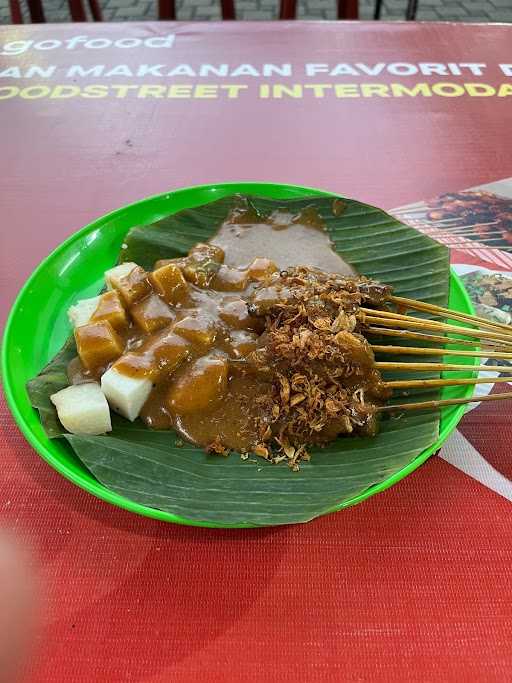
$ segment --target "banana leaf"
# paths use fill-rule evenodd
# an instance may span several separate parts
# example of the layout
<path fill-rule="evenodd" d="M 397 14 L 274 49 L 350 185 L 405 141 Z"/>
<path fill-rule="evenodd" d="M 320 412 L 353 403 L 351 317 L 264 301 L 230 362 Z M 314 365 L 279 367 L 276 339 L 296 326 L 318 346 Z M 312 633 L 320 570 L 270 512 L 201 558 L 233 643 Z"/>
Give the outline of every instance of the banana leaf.
<path fill-rule="evenodd" d="M 436 440 L 439 432 L 438 412 L 404 413 L 397 419 L 382 419 L 380 434 L 373 438 L 347 437 L 338 439 L 325 448 L 312 450 L 312 461 L 301 463 L 300 472 L 292 472 L 285 464 L 275 465 L 255 456 L 243 461 L 235 452 L 228 457 L 208 456 L 201 449 L 178 441 L 175 433 L 152 431 L 138 420 L 134 423 L 113 415 L 113 431 L 104 437 L 64 434 L 48 396 L 66 385 L 65 369 L 68 361 L 76 352 L 71 338 L 59 355 L 27 385 L 33 406 L 39 410 L 44 427 L 50 437 L 65 437 L 80 460 L 104 486 L 143 505 L 167 511 L 187 519 L 229 525 L 272 525 L 305 522 L 330 510 L 392 475 L 407 465 Z M 447 306 L 449 284 L 449 254 L 446 248 L 376 208 L 344 198 L 341 213 L 333 210 L 333 197 L 317 197 L 277 201 L 259 197 L 242 197 L 234 195 L 199 207 L 178 212 L 148 226 L 131 228 L 121 249 L 120 261 L 135 261 L 149 270 L 158 259 L 185 255 L 193 244 L 210 239 L 233 207 L 248 200 L 260 214 L 267 215 L 278 207 L 294 213 L 313 205 L 321 216 L 337 252 L 360 273 L 393 286 L 396 294 Z M 414 362 L 414 357 L 392 358 Z"/>

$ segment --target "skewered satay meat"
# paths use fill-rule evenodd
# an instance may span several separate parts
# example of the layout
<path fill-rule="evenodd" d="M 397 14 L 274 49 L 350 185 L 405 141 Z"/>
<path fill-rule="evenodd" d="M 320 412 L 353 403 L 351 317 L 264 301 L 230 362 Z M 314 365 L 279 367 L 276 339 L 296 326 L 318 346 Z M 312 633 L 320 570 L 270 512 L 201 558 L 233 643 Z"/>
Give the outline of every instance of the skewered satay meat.
<path fill-rule="evenodd" d="M 262 441 L 260 449 L 271 443 L 287 455 L 304 456 L 306 445 L 327 443 L 342 434 L 374 435 L 378 427 L 376 407 L 389 397 L 389 392 L 382 386 L 381 375 L 374 365 L 373 351 L 360 329 L 357 313 L 361 305 L 381 307 L 391 293 L 391 288 L 361 277 L 347 277 L 337 274 L 330 274 L 313 268 L 297 267 L 275 274 L 257 287 L 251 298 L 248 308 L 251 315 L 265 318 L 265 330 L 262 336 L 263 345 L 253 356 L 255 370 L 263 373 L 269 380 L 269 390 L 261 399 L 259 426 Z"/>
<path fill-rule="evenodd" d="M 483 239 L 493 236 L 498 236 L 508 243 L 512 243 L 512 200 L 484 191 L 466 191 L 457 193 L 447 193 L 429 202 L 430 209 L 427 216 L 430 221 L 441 221 L 459 218 L 462 225 L 467 225 L 472 237 L 475 233 Z"/>

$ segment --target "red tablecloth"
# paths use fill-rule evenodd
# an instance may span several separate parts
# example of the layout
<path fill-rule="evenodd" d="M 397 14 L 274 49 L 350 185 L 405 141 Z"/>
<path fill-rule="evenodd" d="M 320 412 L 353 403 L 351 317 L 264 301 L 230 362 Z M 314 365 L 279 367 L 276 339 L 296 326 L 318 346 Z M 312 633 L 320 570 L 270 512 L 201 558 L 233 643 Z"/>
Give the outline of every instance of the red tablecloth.
<path fill-rule="evenodd" d="M 220 531 L 179 527 L 144 519 L 106 505 L 62 479 L 25 443 L 4 406 L 1 413 L 0 519 L 34 547 L 42 580 L 43 624 L 27 678 L 34 682 L 305 681 L 507 681 L 512 667 L 512 561 L 510 489 L 510 406 L 488 402 L 470 413 L 443 452 L 450 462 L 480 458 L 469 476 L 437 456 L 392 489 L 352 509 L 300 526 L 248 531 Z M 2 316 L 6 315 L 13 296 L 35 265 L 65 237 L 100 214 L 146 195 L 189 184 L 233 180 L 272 180 L 326 188 L 389 208 L 438 194 L 512 176 L 510 146 L 512 77 L 512 27 L 478 25 L 278 23 L 160 24 L 1 27 L 0 32 L 0 175 Z"/>

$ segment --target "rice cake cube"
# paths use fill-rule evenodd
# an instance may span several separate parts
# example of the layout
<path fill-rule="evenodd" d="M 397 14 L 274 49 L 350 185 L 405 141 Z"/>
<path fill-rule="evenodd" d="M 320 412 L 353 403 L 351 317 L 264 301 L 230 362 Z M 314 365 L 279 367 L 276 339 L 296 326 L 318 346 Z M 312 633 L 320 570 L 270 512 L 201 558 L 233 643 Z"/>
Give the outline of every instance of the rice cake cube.
<path fill-rule="evenodd" d="M 189 299 L 189 288 L 181 270 L 177 265 L 170 263 L 153 271 L 149 277 L 152 285 L 156 292 L 161 295 L 166 302 L 172 305 L 183 304 Z"/>
<path fill-rule="evenodd" d="M 214 290 L 221 291 L 241 291 L 247 288 L 248 281 L 248 272 L 245 270 L 239 270 L 225 265 L 221 265 L 211 282 L 211 286 Z"/>
<path fill-rule="evenodd" d="M 110 269 L 105 272 L 105 281 L 108 289 L 110 290 L 118 288 L 121 279 L 129 274 L 133 269 L 137 267 L 137 264 L 133 262 L 127 262 L 118 265 Z"/>
<path fill-rule="evenodd" d="M 176 370 L 176 368 L 189 358 L 191 351 L 191 346 L 189 342 L 180 336 L 171 331 L 161 334 L 157 339 L 152 341 L 147 350 L 151 353 L 160 376 L 167 376 Z"/>
<path fill-rule="evenodd" d="M 258 257 L 253 260 L 248 269 L 249 279 L 255 281 L 263 280 L 278 271 L 277 265 L 271 260 L 267 258 Z"/>
<path fill-rule="evenodd" d="M 249 314 L 247 303 L 243 300 L 237 297 L 226 297 L 219 307 L 219 316 L 230 328 L 239 330 L 246 329 L 252 329 L 261 330 L 264 325 L 263 320 Z"/>
<path fill-rule="evenodd" d="M 210 286 L 212 280 L 215 276 L 224 260 L 224 252 L 220 247 L 206 243 L 200 243 L 191 248 L 183 269 L 183 273 L 186 279 L 201 288 L 206 288 Z"/>
<path fill-rule="evenodd" d="M 190 414 L 196 412 L 209 412 L 219 405 L 226 393 L 228 382 L 228 362 L 226 358 L 204 357 L 197 360 L 191 367 L 189 371 L 183 374 L 170 388 L 167 399 L 170 410 L 174 413 L 180 415 Z"/>
<path fill-rule="evenodd" d="M 109 406 L 99 384 L 94 382 L 90 382 L 77 385 L 73 385 L 61 390 L 50 396 L 50 399 L 56 408 L 58 417 L 61 423 L 68 432 L 75 434 L 86 434 L 97 435 L 112 431 Z"/>
<path fill-rule="evenodd" d="M 160 372 L 153 356 L 149 353 L 145 353 L 138 351 L 131 351 L 124 354 L 114 363 L 113 367 L 121 374 L 140 379 L 145 378 L 155 381 L 158 379 Z"/>
<path fill-rule="evenodd" d="M 166 259 L 160 259 L 156 261 L 152 270 L 156 270 L 160 268 L 169 264 L 175 265 L 181 269 L 186 265 L 188 261 L 186 257 L 178 257 L 180 258 Z"/>
<path fill-rule="evenodd" d="M 96 308 L 91 318 L 91 322 L 102 321 L 108 321 L 116 331 L 122 331 L 126 329 L 128 325 L 128 319 L 125 308 L 117 291 L 112 290 L 101 295 Z"/>
<path fill-rule="evenodd" d="M 108 321 L 99 321 L 89 323 L 85 325 L 78 327 L 74 331 L 78 354 L 83 365 L 88 370 L 93 370 L 103 367 L 112 361 L 116 359 L 123 353 L 124 345 L 122 340 Z"/>
<path fill-rule="evenodd" d="M 140 349 L 126 353 L 114 363 L 112 367 L 121 373 L 137 379 L 147 378 L 153 382 L 157 382 L 171 374 L 179 365 L 189 357 L 192 348 L 188 342 L 171 331 L 166 329 L 150 338 Z"/>
<path fill-rule="evenodd" d="M 174 324 L 173 329 L 174 332 L 189 341 L 194 345 L 199 347 L 203 350 L 211 348 L 215 342 L 216 332 L 213 321 L 210 317 L 198 315 L 199 316 L 187 316 Z"/>
<path fill-rule="evenodd" d="M 139 266 L 135 266 L 128 274 L 120 278 L 115 287 L 119 293 L 125 305 L 129 307 L 149 294 L 151 290 L 151 286 L 148 279 L 148 275 L 144 269 Z"/>
<path fill-rule="evenodd" d="M 258 288 L 252 296 L 249 305 L 249 309 L 252 313 L 254 317 L 262 317 L 266 315 L 271 311 L 273 307 L 280 303 L 285 303 L 288 299 L 290 294 L 287 289 L 283 287 L 279 288 L 272 286 L 266 286 L 261 288 Z"/>
<path fill-rule="evenodd" d="M 137 325 L 146 333 L 152 333 L 161 329 L 172 322 L 174 315 L 169 307 L 158 295 L 153 293 L 132 306 L 130 310 L 131 315 Z"/>
<path fill-rule="evenodd" d="M 220 267 L 218 263 L 213 261 L 196 261 L 190 257 L 189 257 L 182 270 L 185 279 L 200 288 L 208 288 Z"/>
<path fill-rule="evenodd" d="M 235 330 L 230 333 L 230 345 L 233 350 L 233 357 L 238 358 L 242 358 L 246 356 L 257 349 L 258 334 L 245 330 Z"/>
<path fill-rule="evenodd" d="M 94 314 L 98 306 L 101 296 L 97 296 L 91 298 L 80 300 L 74 305 L 69 308 L 68 313 L 68 317 L 73 328 L 80 327 L 78 326 L 86 325 Z"/>
<path fill-rule="evenodd" d="M 198 243 L 190 249 L 189 254 L 195 261 L 213 261 L 219 264 L 223 264 L 225 255 L 224 251 L 221 247 L 208 243 Z"/>
<path fill-rule="evenodd" d="M 153 387 L 152 379 L 135 377 L 119 372 L 114 365 L 106 372 L 101 376 L 101 389 L 112 409 L 127 419 L 133 422 L 138 416 L 143 406 L 147 400 Z"/>

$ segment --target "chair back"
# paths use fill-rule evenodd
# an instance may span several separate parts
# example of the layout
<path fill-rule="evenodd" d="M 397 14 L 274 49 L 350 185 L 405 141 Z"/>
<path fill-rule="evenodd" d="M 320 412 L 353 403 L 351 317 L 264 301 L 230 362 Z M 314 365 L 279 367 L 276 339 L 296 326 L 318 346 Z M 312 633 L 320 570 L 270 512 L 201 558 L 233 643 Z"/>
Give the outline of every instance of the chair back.
<path fill-rule="evenodd" d="M 72 22 L 83 22 L 87 21 L 87 16 L 84 4 L 84 0 L 68 0 L 68 5 Z M 45 23 L 46 20 L 42 3 L 42 0 L 27 0 L 27 2 L 31 23 Z M 20 24 L 24 23 L 21 9 L 20 0 L 9 0 L 9 4 L 12 24 Z M 86 0 L 93 21 L 103 21 L 102 11 L 98 0 Z"/>
<path fill-rule="evenodd" d="M 358 19 L 358 0 L 332 0 L 337 2 L 337 13 L 338 19 Z M 279 5 L 279 20 L 292 20 L 296 19 L 297 13 L 297 0 L 280 0 Z M 158 0 L 158 15 L 160 20 L 176 20 L 176 15 L 175 0 Z M 236 19 L 235 4 L 234 0 L 220 0 L 221 15 L 223 20 L 232 20 Z"/>
<path fill-rule="evenodd" d="M 72 22 L 86 22 L 87 18 L 84 2 L 87 2 L 93 21 L 102 21 L 103 19 L 101 7 L 98 0 L 68 0 L 68 4 Z M 358 0 L 336 0 L 338 19 L 358 19 Z M 163 20 L 176 20 L 176 5 L 175 0 L 158 0 L 158 19 Z M 279 20 L 294 20 L 297 16 L 297 0 L 279 0 Z M 27 0 L 31 23 L 42 23 L 46 21 L 42 4 L 42 0 Z M 220 0 L 221 14 L 223 20 L 236 20 L 235 0 Z M 9 0 L 11 19 L 12 24 L 23 24 L 23 16 L 21 11 L 20 0 Z"/>

